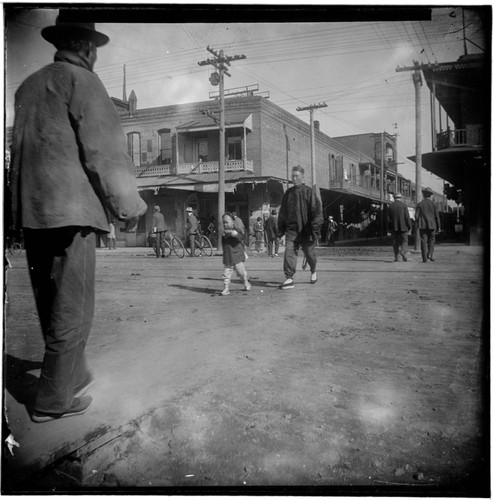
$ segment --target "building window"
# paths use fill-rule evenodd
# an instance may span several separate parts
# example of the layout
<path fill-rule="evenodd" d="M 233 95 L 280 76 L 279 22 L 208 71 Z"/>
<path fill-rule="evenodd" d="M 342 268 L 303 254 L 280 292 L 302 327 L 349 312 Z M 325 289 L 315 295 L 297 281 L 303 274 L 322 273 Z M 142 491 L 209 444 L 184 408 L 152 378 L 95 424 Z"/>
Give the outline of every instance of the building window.
<path fill-rule="evenodd" d="M 168 164 L 168 165 L 172 163 L 172 149 L 171 134 L 169 129 L 163 129 L 158 132 L 160 145 L 159 148 L 159 152 L 158 163 L 161 164 Z"/>
<path fill-rule="evenodd" d="M 127 134 L 127 146 L 128 154 L 130 157 L 134 166 L 139 168 L 141 165 L 141 137 L 139 132 L 131 132 Z"/>
<path fill-rule="evenodd" d="M 231 136 L 227 137 L 226 148 L 226 155 L 229 160 L 242 160 L 242 138 L 239 136 Z"/>
<path fill-rule="evenodd" d="M 201 162 L 207 162 L 208 160 L 208 141 L 205 139 L 198 139 L 196 142 L 196 161 Z"/>
<path fill-rule="evenodd" d="M 141 156 L 142 156 L 142 163 L 146 164 L 144 163 L 146 163 L 148 158 L 147 157 L 147 152 L 143 152 Z"/>
<path fill-rule="evenodd" d="M 147 152 L 151 153 L 153 150 L 153 143 L 152 139 L 148 139 L 147 142 Z"/>

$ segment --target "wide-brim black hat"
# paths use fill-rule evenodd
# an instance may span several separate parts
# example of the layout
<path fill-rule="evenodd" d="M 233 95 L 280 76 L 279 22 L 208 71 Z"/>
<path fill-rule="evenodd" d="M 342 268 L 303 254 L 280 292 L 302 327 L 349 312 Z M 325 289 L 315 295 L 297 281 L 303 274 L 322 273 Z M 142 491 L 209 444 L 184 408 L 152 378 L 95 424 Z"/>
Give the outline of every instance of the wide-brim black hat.
<path fill-rule="evenodd" d="M 48 26 L 41 31 L 41 34 L 44 39 L 53 44 L 62 40 L 86 40 L 91 41 L 98 47 L 105 45 L 109 40 L 108 36 L 95 30 L 95 23 L 83 23 L 61 22 L 57 16 L 56 24 L 53 26 Z"/>
<path fill-rule="evenodd" d="M 426 193 L 433 194 L 433 191 L 430 189 L 432 188 L 426 187 L 422 189 L 422 193 Z"/>

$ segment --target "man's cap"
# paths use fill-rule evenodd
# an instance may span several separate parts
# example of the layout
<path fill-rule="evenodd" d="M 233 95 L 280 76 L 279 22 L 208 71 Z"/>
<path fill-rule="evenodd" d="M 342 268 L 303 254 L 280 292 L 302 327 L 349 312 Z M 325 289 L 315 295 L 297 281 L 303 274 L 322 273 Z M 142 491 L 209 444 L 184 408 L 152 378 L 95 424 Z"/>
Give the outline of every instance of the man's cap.
<path fill-rule="evenodd" d="M 402 196 L 402 194 L 400 193 L 396 193 L 393 195 L 394 199 L 401 198 Z"/>
<path fill-rule="evenodd" d="M 331 215 L 330 214 L 328 218 L 330 219 L 333 219 L 333 216 Z"/>
<path fill-rule="evenodd" d="M 297 165 L 292 168 L 292 172 L 301 172 L 299 173 L 304 174 L 304 168 L 299 165 Z"/>
<path fill-rule="evenodd" d="M 157 205 L 155 206 L 154 207 L 154 211 L 160 211 L 160 207 Z"/>
<path fill-rule="evenodd" d="M 186 212 L 193 212 L 193 211 L 192 207 L 187 207 L 186 210 Z"/>
<path fill-rule="evenodd" d="M 67 22 L 67 13 L 71 12 L 69 10 L 60 9 L 55 25 L 46 27 L 41 32 L 42 37 L 50 43 L 55 44 L 59 41 L 66 40 L 84 40 L 91 41 L 98 47 L 105 45 L 109 40 L 108 36 L 95 30 L 95 23 L 83 22 Z"/>
<path fill-rule="evenodd" d="M 430 189 L 432 188 L 426 187 L 422 189 L 422 192 L 425 193 L 433 194 L 433 191 Z"/>

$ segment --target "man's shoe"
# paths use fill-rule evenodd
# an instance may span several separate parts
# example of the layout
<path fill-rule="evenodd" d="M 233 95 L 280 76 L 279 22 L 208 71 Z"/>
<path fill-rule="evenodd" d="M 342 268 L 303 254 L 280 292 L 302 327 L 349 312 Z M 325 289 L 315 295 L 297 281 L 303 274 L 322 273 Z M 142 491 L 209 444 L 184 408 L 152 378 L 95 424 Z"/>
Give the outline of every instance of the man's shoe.
<path fill-rule="evenodd" d="M 405 254 L 403 253 L 401 253 L 402 258 L 404 262 L 407 262 L 407 258 Z"/>
<path fill-rule="evenodd" d="M 286 279 L 284 283 L 283 283 L 278 287 L 282 290 L 290 289 L 294 288 L 294 283 L 292 279 L 288 278 L 289 279 Z"/>
<path fill-rule="evenodd" d="M 87 410 L 90 405 L 92 401 L 92 397 L 88 396 L 83 396 L 79 398 L 74 398 L 72 404 L 69 409 L 65 412 L 61 414 L 55 414 L 39 412 L 35 411 L 32 416 L 32 420 L 37 423 L 41 423 L 68 417 L 75 416 L 83 414 Z"/>
<path fill-rule="evenodd" d="M 430 256 L 429 256 L 429 260 L 433 262 L 436 260 L 432 257 Z"/>
<path fill-rule="evenodd" d="M 93 386 L 94 382 L 94 377 L 90 374 L 89 374 L 85 381 L 74 389 L 74 398 L 78 398 L 79 397 L 86 393 L 89 388 Z"/>
<path fill-rule="evenodd" d="M 222 296 L 225 296 L 230 294 L 230 292 L 228 288 L 225 288 L 221 293 Z"/>
<path fill-rule="evenodd" d="M 275 258 L 279 257 L 279 254 L 274 254 L 274 257 L 277 257 Z"/>
<path fill-rule="evenodd" d="M 246 291 L 249 291 L 251 289 L 251 285 L 249 281 L 247 279 L 244 283 L 244 287 Z"/>
<path fill-rule="evenodd" d="M 316 272 L 313 272 L 311 275 L 310 284 L 316 284 L 318 280 Z"/>
<path fill-rule="evenodd" d="M 399 260 L 397 256 L 395 257 L 393 262 L 399 262 Z"/>

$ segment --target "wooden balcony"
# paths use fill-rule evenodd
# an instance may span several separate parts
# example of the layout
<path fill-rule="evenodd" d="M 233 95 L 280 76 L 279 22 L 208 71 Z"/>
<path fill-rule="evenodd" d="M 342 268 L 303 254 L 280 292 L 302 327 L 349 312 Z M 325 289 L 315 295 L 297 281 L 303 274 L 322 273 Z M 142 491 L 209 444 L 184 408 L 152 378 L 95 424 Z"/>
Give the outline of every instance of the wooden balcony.
<path fill-rule="evenodd" d="M 219 170 L 219 161 L 211 161 L 213 162 L 189 163 L 179 163 L 176 168 L 176 172 L 173 166 L 169 164 L 163 165 L 156 165 L 135 167 L 135 173 L 137 177 L 147 177 L 167 175 L 185 175 L 209 173 L 217 173 Z M 227 160 L 225 163 L 225 172 L 240 171 L 246 171 L 253 172 L 253 160 Z"/>
<path fill-rule="evenodd" d="M 439 150 L 457 147 L 462 147 L 466 146 L 471 147 L 476 147 L 484 144 L 484 134 L 482 128 L 472 128 L 468 129 L 461 129 L 449 130 L 442 132 L 438 132 L 436 135 L 437 150 Z"/>
<path fill-rule="evenodd" d="M 368 187 L 359 184 L 355 182 L 347 181 L 338 181 L 340 182 L 331 181 L 329 189 L 334 190 L 340 190 L 378 201 L 380 200 L 380 190 L 377 188 Z M 384 191 L 384 202 L 390 202 L 390 193 Z"/>

